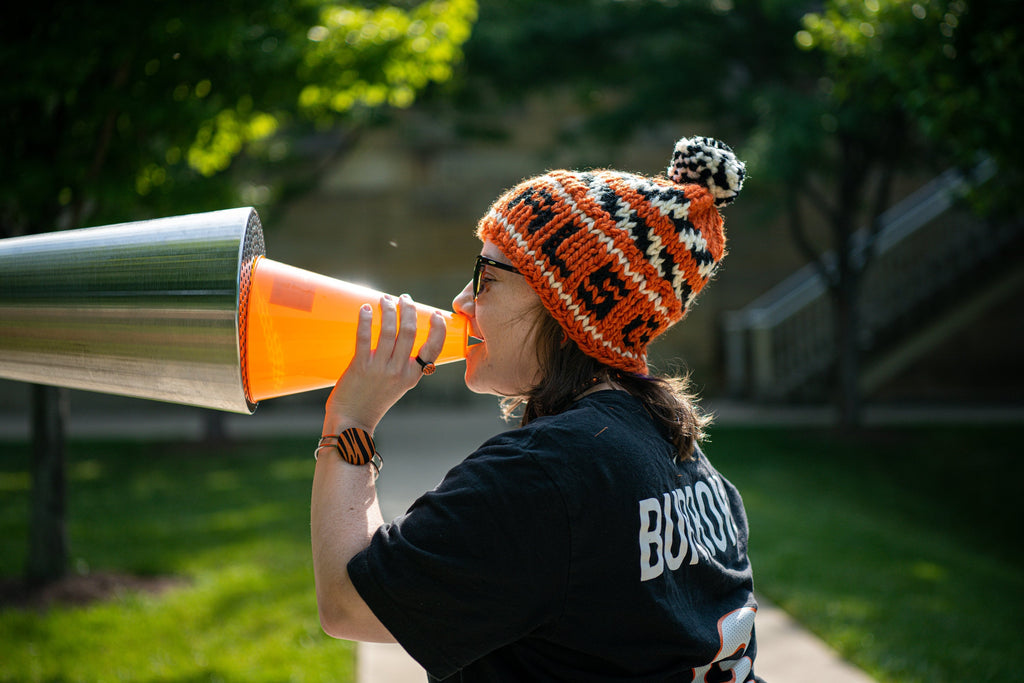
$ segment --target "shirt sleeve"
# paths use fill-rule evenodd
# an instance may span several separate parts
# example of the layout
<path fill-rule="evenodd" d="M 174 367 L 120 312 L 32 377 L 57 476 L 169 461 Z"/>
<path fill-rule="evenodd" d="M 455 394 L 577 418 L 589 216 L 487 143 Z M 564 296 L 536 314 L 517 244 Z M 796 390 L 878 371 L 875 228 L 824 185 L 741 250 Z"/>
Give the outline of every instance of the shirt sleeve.
<path fill-rule="evenodd" d="M 432 676 L 443 679 L 485 654 L 536 631 L 557 619 L 564 606 L 570 551 L 566 507 L 560 491 L 530 451 L 529 437 L 513 432 L 494 438 L 450 472 L 437 488 L 418 499 L 405 515 L 379 528 L 368 547 L 353 558 L 347 567 L 352 582 L 369 607 L 400 643 Z"/>

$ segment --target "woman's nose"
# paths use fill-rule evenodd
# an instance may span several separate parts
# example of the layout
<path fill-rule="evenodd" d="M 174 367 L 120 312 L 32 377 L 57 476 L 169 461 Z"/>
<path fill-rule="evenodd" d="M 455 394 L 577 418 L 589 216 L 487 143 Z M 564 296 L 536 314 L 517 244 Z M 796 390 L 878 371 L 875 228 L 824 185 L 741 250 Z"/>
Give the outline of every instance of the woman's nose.
<path fill-rule="evenodd" d="M 472 317 L 475 311 L 475 303 L 472 290 L 472 282 L 469 282 L 461 292 L 454 298 L 452 303 L 453 311 Z"/>

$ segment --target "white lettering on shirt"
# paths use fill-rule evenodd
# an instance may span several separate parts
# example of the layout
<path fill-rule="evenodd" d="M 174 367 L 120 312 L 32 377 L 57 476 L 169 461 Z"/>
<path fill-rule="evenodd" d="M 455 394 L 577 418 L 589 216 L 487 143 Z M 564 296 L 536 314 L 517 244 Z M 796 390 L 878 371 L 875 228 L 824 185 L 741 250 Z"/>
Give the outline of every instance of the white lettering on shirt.
<path fill-rule="evenodd" d="M 663 553 L 661 527 L 662 529 L 662 519 L 658 500 L 655 497 L 639 501 L 640 523 L 639 541 L 640 547 L 641 581 L 646 581 L 663 573 Z M 651 525 L 653 519 L 655 525 L 652 530 Z"/>
<path fill-rule="evenodd" d="M 663 550 L 665 555 L 665 562 L 668 570 L 673 571 L 680 567 L 687 552 L 689 544 L 685 534 L 685 530 L 682 524 L 676 525 L 673 519 L 682 519 L 682 515 L 678 512 L 672 514 L 679 501 L 673 493 L 663 493 L 665 530 Z M 675 545 L 677 552 L 672 552 Z M 678 535 L 678 543 L 675 542 Z"/>
<path fill-rule="evenodd" d="M 700 480 L 694 484 L 663 493 L 660 500 L 655 497 L 639 500 L 639 541 L 640 580 L 645 581 L 658 577 L 666 571 L 675 571 L 686 562 L 692 566 L 702 560 L 707 561 L 717 555 L 723 555 L 736 546 L 738 537 L 737 528 L 723 484 L 718 477 L 712 476 L 709 481 Z"/>

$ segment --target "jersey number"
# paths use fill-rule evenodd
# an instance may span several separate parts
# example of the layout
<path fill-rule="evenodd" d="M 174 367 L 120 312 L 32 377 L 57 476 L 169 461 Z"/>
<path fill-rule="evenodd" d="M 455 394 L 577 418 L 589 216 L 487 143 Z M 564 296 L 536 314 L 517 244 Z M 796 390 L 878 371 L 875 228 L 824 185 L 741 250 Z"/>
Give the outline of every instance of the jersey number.
<path fill-rule="evenodd" d="M 752 637 L 756 608 L 745 607 L 726 614 L 719 620 L 718 629 L 720 640 L 720 649 L 712 663 L 694 670 L 692 681 L 700 683 L 739 683 L 746 681 L 752 670 L 753 661 L 745 654 Z"/>

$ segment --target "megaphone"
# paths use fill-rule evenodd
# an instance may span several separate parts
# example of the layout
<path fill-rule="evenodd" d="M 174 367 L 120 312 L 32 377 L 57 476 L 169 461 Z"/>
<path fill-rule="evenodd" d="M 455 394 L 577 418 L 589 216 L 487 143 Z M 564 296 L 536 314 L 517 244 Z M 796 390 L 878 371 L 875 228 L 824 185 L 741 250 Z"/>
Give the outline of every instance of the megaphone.
<path fill-rule="evenodd" d="M 0 239 L 0 377 L 11 379 L 252 414 L 261 400 L 332 386 L 353 356 L 358 309 L 366 302 L 378 309 L 381 292 L 267 259 L 259 216 L 252 207 Z M 438 365 L 464 359 L 469 334 L 465 316 L 417 303 L 419 337 L 414 350 L 425 340 L 429 317 L 438 311 L 447 319 L 447 334 Z"/>

